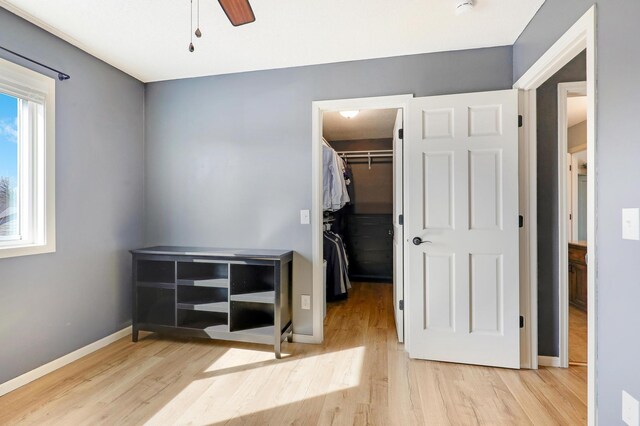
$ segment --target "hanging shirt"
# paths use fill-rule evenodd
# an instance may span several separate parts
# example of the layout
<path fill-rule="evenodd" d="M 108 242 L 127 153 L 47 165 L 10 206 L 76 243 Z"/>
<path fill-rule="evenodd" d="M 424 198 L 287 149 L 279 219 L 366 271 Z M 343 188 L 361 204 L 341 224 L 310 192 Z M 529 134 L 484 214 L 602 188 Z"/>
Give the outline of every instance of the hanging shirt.
<path fill-rule="evenodd" d="M 324 258 L 327 262 L 327 293 L 329 301 L 333 297 L 346 296 L 351 286 L 348 276 L 348 261 L 343 241 L 339 236 L 329 231 L 323 232 L 323 254 Z"/>
<path fill-rule="evenodd" d="M 344 164 L 342 160 L 335 151 L 327 144 L 323 144 L 323 210 L 336 211 L 343 207 L 346 203 L 350 201 L 344 175 Z"/>
<path fill-rule="evenodd" d="M 342 177 L 341 181 L 341 185 L 340 192 L 341 190 L 340 208 L 341 208 L 350 201 L 350 197 L 348 191 L 347 172 L 347 168 L 344 159 L 339 157 L 336 152 L 335 155 L 339 164 L 341 176 Z"/>
<path fill-rule="evenodd" d="M 327 261 L 326 280 L 326 296 L 328 301 L 330 301 L 345 295 L 347 290 L 344 280 L 343 265 L 339 248 L 338 243 L 329 232 L 323 232 L 323 258 Z"/>

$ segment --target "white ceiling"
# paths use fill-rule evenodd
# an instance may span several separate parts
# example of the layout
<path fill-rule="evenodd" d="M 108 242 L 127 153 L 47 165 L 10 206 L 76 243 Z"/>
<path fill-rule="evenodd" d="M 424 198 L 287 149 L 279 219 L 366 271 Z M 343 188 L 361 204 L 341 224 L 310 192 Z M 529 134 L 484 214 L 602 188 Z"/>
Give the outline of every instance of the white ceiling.
<path fill-rule="evenodd" d="M 376 110 L 361 110 L 357 116 L 353 118 L 346 118 L 341 116 L 339 112 L 325 112 L 323 115 L 323 136 L 329 141 L 371 139 L 388 138 L 392 137 L 397 113 L 397 109 L 380 109 Z"/>
<path fill-rule="evenodd" d="M 571 127 L 584 121 L 587 119 L 587 96 L 576 96 L 567 98 L 568 123 L 568 127 Z"/>
<path fill-rule="evenodd" d="M 252 0 L 256 22 L 240 27 L 232 27 L 216 0 L 200 0 L 202 39 L 195 40 L 196 51 L 189 54 L 189 0 L 0 0 L 0 5 L 29 20 L 144 82 L 247 71 L 452 50 L 512 45 L 545 0 L 476 0 L 476 6 L 470 13 L 458 16 L 454 12 L 455 0 Z"/>

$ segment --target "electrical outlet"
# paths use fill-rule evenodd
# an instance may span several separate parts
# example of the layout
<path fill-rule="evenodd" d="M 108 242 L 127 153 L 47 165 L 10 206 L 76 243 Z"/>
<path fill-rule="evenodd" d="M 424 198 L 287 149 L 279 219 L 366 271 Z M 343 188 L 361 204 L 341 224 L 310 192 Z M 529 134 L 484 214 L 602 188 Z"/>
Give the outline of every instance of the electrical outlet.
<path fill-rule="evenodd" d="M 303 224 L 310 224 L 310 211 L 308 210 L 300 210 L 300 223 Z"/>
<path fill-rule="evenodd" d="M 632 426 L 640 426 L 640 402 L 630 395 L 630 394 L 623 390 L 622 393 L 622 419 L 627 425 Z"/>
<path fill-rule="evenodd" d="M 311 308 L 311 304 L 310 295 L 301 295 L 301 309 L 306 310 L 310 310 Z"/>

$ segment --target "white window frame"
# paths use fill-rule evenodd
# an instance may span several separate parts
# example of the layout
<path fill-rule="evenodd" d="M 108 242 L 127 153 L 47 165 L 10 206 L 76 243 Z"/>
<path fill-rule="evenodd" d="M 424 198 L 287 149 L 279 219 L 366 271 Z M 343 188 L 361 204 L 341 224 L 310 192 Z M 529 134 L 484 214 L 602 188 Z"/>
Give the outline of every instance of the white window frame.
<path fill-rule="evenodd" d="M 24 117 L 23 111 L 27 112 L 27 120 L 18 119 L 20 137 L 29 139 L 28 144 L 18 140 L 20 163 L 18 167 L 19 185 L 18 207 L 20 219 L 20 240 L 12 240 L 0 241 L 0 258 L 5 258 L 55 252 L 56 248 L 55 219 L 55 80 L 31 70 L 0 58 L 0 92 L 23 100 L 18 105 L 22 110 L 18 117 Z"/>

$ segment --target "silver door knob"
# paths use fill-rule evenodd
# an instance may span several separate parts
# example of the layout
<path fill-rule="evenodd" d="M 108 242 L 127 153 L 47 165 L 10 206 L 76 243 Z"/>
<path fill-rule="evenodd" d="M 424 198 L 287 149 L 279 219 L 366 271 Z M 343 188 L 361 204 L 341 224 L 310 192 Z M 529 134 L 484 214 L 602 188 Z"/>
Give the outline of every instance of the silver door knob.
<path fill-rule="evenodd" d="M 412 241 L 414 245 L 418 246 L 422 244 L 429 243 L 431 243 L 431 241 L 423 240 L 419 237 L 414 237 Z"/>

